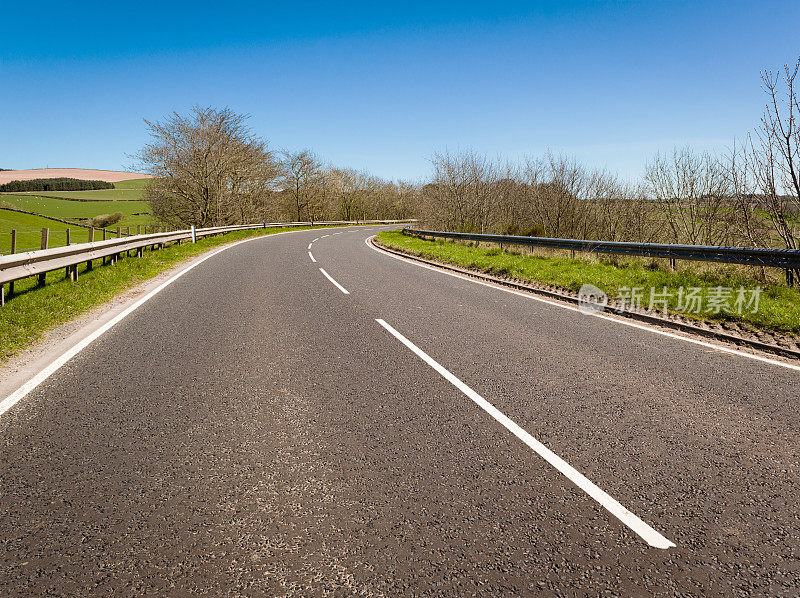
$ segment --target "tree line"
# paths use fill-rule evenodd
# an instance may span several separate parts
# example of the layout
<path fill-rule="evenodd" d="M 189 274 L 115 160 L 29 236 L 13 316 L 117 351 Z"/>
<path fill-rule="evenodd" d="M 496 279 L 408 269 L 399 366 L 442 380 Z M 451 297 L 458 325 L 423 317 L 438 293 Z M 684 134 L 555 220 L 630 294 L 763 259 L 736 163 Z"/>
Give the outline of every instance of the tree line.
<path fill-rule="evenodd" d="M 159 122 L 145 122 L 153 139 L 137 154 L 143 169 L 157 177 L 145 188 L 144 199 L 150 200 L 153 216 L 168 224 L 210 226 L 268 221 L 299 221 L 387 219 L 404 219 L 414 214 L 416 187 L 410 184 L 385 181 L 364 172 L 327 165 L 310 150 L 275 152 L 248 128 L 246 115 L 237 114 L 227 108 L 194 107 L 188 115 L 173 114 Z"/>
<path fill-rule="evenodd" d="M 77 191 L 107 189 L 113 189 L 114 185 L 108 182 L 96 180 L 86 180 L 63 177 L 57 178 L 45 178 L 26 180 L 15 180 L 4 184 L 0 184 L 0 192 L 55 191 Z"/>
<path fill-rule="evenodd" d="M 516 160 L 491 159 L 473 150 L 437 153 L 431 158 L 432 173 L 426 182 L 387 181 L 361 171 L 327 165 L 310 150 L 274 151 L 247 127 L 247 117 L 225 109 L 195 107 L 188 115 L 173 114 L 160 122 L 145 122 L 153 139 L 137 155 L 144 169 L 156 177 L 145 190 L 154 215 L 167 224 L 204 226 L 280 220 L 310 221 L 419 218 L 425 227 L 456 231 L 513 234 L 604 240 L 798 248 L 800 244 L 800 131 L 797 120 L 800 111 L 795 84 L 800 60 L 792 67 L 786 66 L 780 73 L 762 72 L 762 83 L 767 99 L 759 126 L 720 156 L 683 147 L 648 160 L 642 180 L 630 183 L 607 171 L 587 167 L 571 157 L 553 154 Z"/>

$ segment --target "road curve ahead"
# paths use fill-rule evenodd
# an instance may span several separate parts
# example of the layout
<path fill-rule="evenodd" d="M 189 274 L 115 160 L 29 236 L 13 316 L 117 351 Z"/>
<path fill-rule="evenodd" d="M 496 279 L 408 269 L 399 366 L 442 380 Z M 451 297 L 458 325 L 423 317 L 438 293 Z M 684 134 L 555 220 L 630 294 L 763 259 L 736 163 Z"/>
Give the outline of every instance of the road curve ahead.
<path fill-rule="evenodd" d="M 431 270 L 382 253 L 364 243 L 379 227 L 301 231 L 248 241 L 218 253 L 180 277 L 107 331 L 0 416 L 1 595 L 189 595 L 468 595 L 798 595 L 800 591 L 800 517 L 796 497 L 800 473 L 800 418 L 797 406 L 800 371 L 578 313 L 570 309 Z"/>

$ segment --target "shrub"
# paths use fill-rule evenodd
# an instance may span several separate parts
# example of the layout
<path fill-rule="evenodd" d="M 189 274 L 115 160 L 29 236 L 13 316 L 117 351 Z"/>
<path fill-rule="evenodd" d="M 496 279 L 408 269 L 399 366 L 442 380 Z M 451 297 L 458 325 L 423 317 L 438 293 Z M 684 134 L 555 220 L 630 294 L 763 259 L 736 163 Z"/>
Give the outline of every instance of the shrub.
<path fill-rule="evenodd" d="M 120 211 L 113 214 L 99 215 L 92 218 L 87 221 L 86 224 L 94 228 L 105 228 L 119 222 L 125 216 Z"/>

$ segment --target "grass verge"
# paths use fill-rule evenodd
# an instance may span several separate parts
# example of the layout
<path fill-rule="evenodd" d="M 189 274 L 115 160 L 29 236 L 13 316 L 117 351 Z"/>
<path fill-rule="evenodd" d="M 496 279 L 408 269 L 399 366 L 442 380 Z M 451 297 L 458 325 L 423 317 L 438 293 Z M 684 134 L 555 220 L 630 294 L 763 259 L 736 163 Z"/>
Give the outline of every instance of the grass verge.
<path fill-rule="evenodd" d="M 589 259 L 574 259 L 525 255 L 515 252 L 442 240 L 428 241 L 405 235 L 399 231 L 380 232 L 376 238 L 386 245 L 424 258 L 496 275 L 549 285 L 577 293 L 583 284 L 591 284 L 601 289 L 613 300 L 631 299 L 631 289 L 641 289 L 642 307 L 649 307 L 651 289 L 654 289 L 656 299 L 663 297 L 668 305 L 667 311 L 695 320 L 712 320 L 732 322 L 785 333 L 800 334 L 800 290 L 779 285 L 762 285 L 756 311 L 751 304 L 738 314 L 735 303 L 740 289 L 744 289 L 745 299 L 750 301 L 758 285 L 752 279 L 734 271 L 720 274 L 700 273 L 685 268 L 672 272 L 635 261 L 611 263 Z M 706 311 L 710 303 L 728 289 L 731 294 L 727 296 L 730 313 L 723 308 L 717 313 Z M 683 304 L 689 304 L 686 297 L 690 289 L 698 289 L 694 295 L 700 297 L 701 313 L 694 313 L 694 305 L 678 304 L 683 297 Z M 663 305 L 657 301 L 658 311 Z"/>
<path fill-rule="evenodd" d="M 33 277 L 15 281 L 15 294 L 0 310 L 0 364 L 40 340 L 47 331 L 58 325 L 75 318 L 126 290 L 153 277 L 185 260 L 215 247 L 239 240 L 291 230 L 301 230 L 320 227 L 306 226 L 231 232 L 223 236 L 200 239 L 196 244 L 186 243 L 179 246 L 174 244 L 157 251 L 145 250 L 143 258 L 123 257 L 114 265 L 102 266 L 100 260 L 95 260 L 95 267 L 88 272 L 83 265 L 79 267 L 79 279 L 74 283 L 66 279 L 63 271 L 47 273 L 47 285 L 37 288 L 37 279 Z"/>

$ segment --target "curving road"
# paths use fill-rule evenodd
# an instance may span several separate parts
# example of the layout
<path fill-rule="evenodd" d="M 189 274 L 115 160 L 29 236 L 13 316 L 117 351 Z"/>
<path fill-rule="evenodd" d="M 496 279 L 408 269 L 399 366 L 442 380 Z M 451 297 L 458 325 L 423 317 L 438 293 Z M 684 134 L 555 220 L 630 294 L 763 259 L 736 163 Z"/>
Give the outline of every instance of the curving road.
<path fill-rule="evenodd" d="M 800 591 L 800 512 L 796 496 L 800 480 L 800 371 L 579 313 L 569 308 L 431 270 L 379 252 L 364 243 L 379 227 L 296 232 L 240 243 L 205 260 L 133 311 L 0 416 L 0 593 L 4 595 L 104 594 L 347 595 L 584 595 L 797 595 Z"/>

